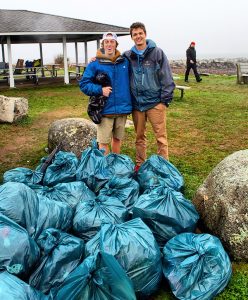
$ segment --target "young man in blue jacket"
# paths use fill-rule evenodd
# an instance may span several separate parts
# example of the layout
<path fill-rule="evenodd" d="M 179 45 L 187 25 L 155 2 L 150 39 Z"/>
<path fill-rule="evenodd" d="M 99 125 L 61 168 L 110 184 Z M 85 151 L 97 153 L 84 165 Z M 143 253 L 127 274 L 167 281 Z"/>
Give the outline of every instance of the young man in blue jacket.
<path fill-rule="evenodd" d="M 162 50 L 156 46 L 156 45 L 152 40 L 146 39 L 146 29 L 143 23 L 137 22 L 130 25 L 130 31 L 131 37 L 135 44 L 130 50 L 125 52 L 124 56 L 128 58 L 131 66 L 130 82 L 133 104 L 133 118 L 136 134 L 136 172 L 140 166 L 146 159 L 146 125 L 147 119 L 151 123 L 157 143 L 158 150 L 158 154 L 168 159 L 168 148 L 166 128 L 166 109 L 172 100 L 175 86 L 169 64 L 166 56 Z"/>
<path fill-rule="evenodd" d="M 128 114 L 132 113 L 132 105 L 130 92 L 129 73 L 129 62 L 125 57 L 121 56 L 120 52 L 116 49 L 118 45 L 116 33 L 108 32 L 103 35 L 101 47 L 97 52 L 95 61 L 91 62 L 87 67 L 80 82 L 80 88 L 82 92 L 89 96 L 97 96 L 102 95 L 108 98 L 103 110 L 101 123 L 97 127 L 97 140 L 99 144 L 99 148 L 105 150 L 105 156 L 110 152 L 109 144 L 111 144 L 111 150 L 115 153 L 120 153 L 121 147 L 121 143 L 124 137 L 126 119 Z M 110 79 L 111 83 L 111 86 L 102 87 L 101 85 L 96 83 L 95 78 L 99 73 L 106 73 Z"/>

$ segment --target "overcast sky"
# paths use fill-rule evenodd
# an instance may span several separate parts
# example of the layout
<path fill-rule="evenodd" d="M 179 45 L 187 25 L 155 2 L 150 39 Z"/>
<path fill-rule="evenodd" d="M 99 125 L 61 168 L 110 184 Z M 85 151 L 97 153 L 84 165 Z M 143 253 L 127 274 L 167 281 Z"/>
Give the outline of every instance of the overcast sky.
<path fill-rule="evenodd" d="M 147 37 L 155 41 L 158 46 L 163 49 L 169 59 L 180 58 L 184 58 L 186 49 L 191 41 L 196 41 L 197 58 L 238 57 L 248 57 L 248 19 L 247 15 L 248 9 L 248 0 L 146 0 L 142 1 L 128 0 L 121 1 L 111 0 L 106 1 L 100 0 L 71 0 L 67 1 L 57 0 L 0 0 L 0 9 L 21 9 L 93 21 L 127 27 L 133 22 L 140 21 L 146 25 L 147 31 Z M 18 58 L 24 58 L 24 60 L 31 60 L 39 57 L 39 45 L 13 45 L 13 61 Z M 45 63 L 52 62 L 56 54 L 62 53 L 62 45 L 49 45 L 47 44 L 43 46 L 44 58 Z M 129 36 L 119 38 L 120 45 L 119 48 L 122 51 L 130 48 L 133 44 Z M 70 44 L 68 47 L 68 55 L 72 62 L 75 60 L 74 45 Z M 90 56 L 94 54 L 96 49 L 95 43 L 90 43 Z M 79 45 L 79 60 L 83 60 L 83 45 Z"/>

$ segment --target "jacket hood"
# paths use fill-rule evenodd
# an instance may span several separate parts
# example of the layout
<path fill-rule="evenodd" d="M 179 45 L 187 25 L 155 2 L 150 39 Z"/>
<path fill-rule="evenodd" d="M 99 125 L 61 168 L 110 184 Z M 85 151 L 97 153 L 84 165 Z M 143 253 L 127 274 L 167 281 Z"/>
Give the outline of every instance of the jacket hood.
<path fill-rule="evenodd" d="M 119 50 L 116 49 L 116 50 L 115 54 L 113 58 L 109 58 L 109 57 L 105 55 L 104 50 L 105 49 L 101 48 L 97 50 L 96 57 L 97 59 L 109 61 L 114 62 L 118 59 L 117 58 L 121 56 L 121 52 L 120 54 Z"/>
<path fill-rule="evenodd" d="M 146 42 L 147 46 L 145 50 L 145 52 L 148 50 L 155 48 L 156 46 L 155 42 L 149 39 L 146 39 Z M 131 49 L 131 51 L 132 51 L 138 55 L 139 55 L 139 53 L 136 47 L 137 46 L 133 46 Z"/>

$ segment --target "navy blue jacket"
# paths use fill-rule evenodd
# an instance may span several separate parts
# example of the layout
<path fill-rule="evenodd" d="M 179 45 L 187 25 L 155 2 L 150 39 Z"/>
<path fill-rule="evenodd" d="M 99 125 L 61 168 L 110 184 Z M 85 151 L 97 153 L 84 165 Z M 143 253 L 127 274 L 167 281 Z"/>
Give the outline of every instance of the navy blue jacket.
<path fill-rule="evenodd" d="M 131 65 L 131 74 L 130 83 L 133 100 L 133 109 L 141 111 L 145 111 L 155 106 L 162 101 L 167 107 L 172 100 L 175 85 L 167 58 L 163 51 L 159 48 L 156 45 L 153 41 L 147 39 L 147 47 L 142 55 L 139 54 L 135 46 L 130 50 L 125 52 L 123 56 L 127 57 Z"/>
<path fill-rule="evenodd" d="M 102 95 L 102 86 L 94 82 L 96 75 L 103 72 L 107 73 L 111 81 L 112 91 L 109 96 L 106 104 L 102 112 L 102 115 L 125 114 L 131 113 L 132 109 L 132 104 L 130 91 L 129 74 L 129 63 L 127 59 L 120 55 L 116 59 L 115 61 L 112 61 L 103 56 L 99 56 L 99 50 L 98 52 L 96 61 L 89 63 L 79 84 L 82 92 L 89 96 L 95 96 Z"/>

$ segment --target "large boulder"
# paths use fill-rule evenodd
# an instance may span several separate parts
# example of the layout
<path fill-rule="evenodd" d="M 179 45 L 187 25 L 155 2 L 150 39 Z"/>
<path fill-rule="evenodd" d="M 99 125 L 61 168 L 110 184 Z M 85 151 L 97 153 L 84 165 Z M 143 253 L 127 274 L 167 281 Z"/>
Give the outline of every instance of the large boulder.
<path fill-rule="evenodd" d="M 26 98 L 18 97 L 6 97 L 2 95 L 0 95 L 0 123 L 12 123 L 28 115 L 28 101 Z"/>
<path fill-rule="evenodd" d="M 52 123 L 49 129 L 48 136 L 48 147 L 50 152 L 62 141 L 62 145 L 61 150 L 75 153 L 79 157 L 81 156 L 81 152 L 85 149 L 91 145 L 92 139 L 96 138 L 96 125 L 92 122 L 86 119 L 80 118 L 68 118 L 64 119 L 58 120 Z"/>
<path fill-rule="evenodd" d="M 227 157 L 216 166 L 208 176 L 204 182 L 197 191 L 193 201 L 200 215 L 204 228 L 220 238 L 224 246 L 234 260 L 239 260 L 248 261 L 248 150 L 241 150 Z"/>

